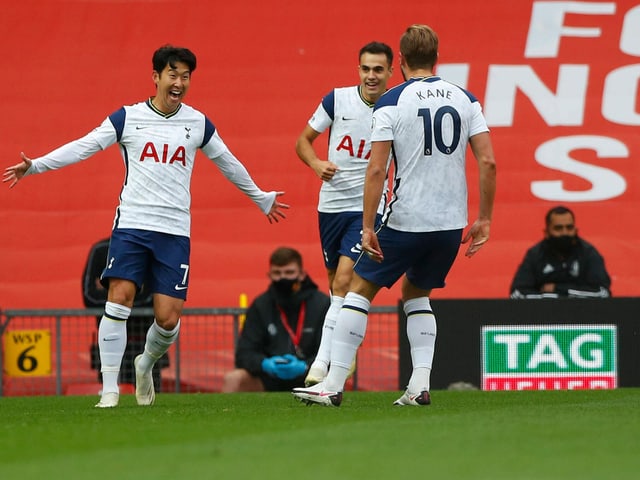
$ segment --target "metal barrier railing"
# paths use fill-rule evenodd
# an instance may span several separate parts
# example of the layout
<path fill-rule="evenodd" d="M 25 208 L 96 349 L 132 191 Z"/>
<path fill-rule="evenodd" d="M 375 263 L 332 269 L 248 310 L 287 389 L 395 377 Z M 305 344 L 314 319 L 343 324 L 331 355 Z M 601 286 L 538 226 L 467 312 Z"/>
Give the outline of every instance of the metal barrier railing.
<path fill-rule="evenodd" d="M 0 395 L 60 395 L 71 392 L 80 384 L 95 384 L 98 373 L 91 367 L 90 348 L 95 342 L 97 331 L 97 320 L 103 313 L 103 309 L 56 309 L 10 310 L 0 311 L 0 369 L 2 376 L 0 383 Z M 240 326 L 240 319 L 246 312 L 246 308 L 185 308 L 182 313 L 181 335 L 170 351 L 170 367 L 163 370 L 163 390 L 177 393 L 199 391 L 218 391 L 223 374 L 233 367 L 234 349 Z M 396 389 L 398 373 L 397 306 L 383 306 L 371 308 L 367 338 L 358 355 L 358 368 L 351 382 L 351 389 L 359 389 L 363 382 L 365 389 Z M 152 308 L 138 308 L 132 310 L 132 316 L 153 316 Z"/>

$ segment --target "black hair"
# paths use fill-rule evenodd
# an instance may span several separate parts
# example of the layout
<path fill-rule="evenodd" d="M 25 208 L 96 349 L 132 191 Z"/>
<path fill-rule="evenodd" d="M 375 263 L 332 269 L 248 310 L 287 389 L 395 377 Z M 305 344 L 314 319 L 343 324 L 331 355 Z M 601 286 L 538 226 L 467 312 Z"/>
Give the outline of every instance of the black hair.
<path fill-rule="evenodd" d="M 161 73 L 168 64 L 171 68 L 175 68 L 177 63 L 180 62 L 186 64 L 189 68 L 190 73 L 195 71 L 197 63 L 195 54 L 186 48 L 173 46 L 167 44 L 155 51 L 152 58 L 153 70 L 159 73 Z"/>
<path fill-rule="evenodd" d="M 550 209 L 547 213 L 545 217 L 545 223 L 548 227 L 551 221 L 551 216 L 554 215 L 560 215 L 570 213 L 575 222 L 575 216 L 572 210 L 562 205 L 558 205 Z"/>
<path fill-rule="evenodd" d="M 358 58 L 360 59 L 364 53 L 377 54 L 383 54 L 387 57 L 388 65 L 392 67 L 393 59 L 393 52 L 390 46 L 386 44 L 381 42 L 374 41 L 367 44 L 360 49 L 359 56 Z"/>

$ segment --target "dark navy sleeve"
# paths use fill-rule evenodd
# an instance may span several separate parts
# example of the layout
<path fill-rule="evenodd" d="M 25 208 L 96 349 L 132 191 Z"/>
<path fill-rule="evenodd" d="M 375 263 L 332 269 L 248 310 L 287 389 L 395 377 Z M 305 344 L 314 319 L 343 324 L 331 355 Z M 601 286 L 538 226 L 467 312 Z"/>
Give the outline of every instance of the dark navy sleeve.
<path fill-rule="evenodd" d="M 124 107 L 120 108 L 120 109 L 113 113 L 108 117 L 112 124 L 116 132 L 117 137 L 117 141 L 120 142 L 123 132 L 126 116 L 126 111 Z"/>
<path fill-rule="evenodd" d="M 215 127 L 213 123 L 207 118 L 209 117 L 205 117 L 205 129 L 203 139 L 203 141 L 199 148 L 203 148 L 209 141 L 215 132 Z"/>
<path fill-rule="evenodd" d="M 478 101 L 478 99 L 470 92 L 461 87 L 454 85 L 455 86 L 458 88 L 467 96 L 471 103 L 479 102 Z"/>
<path fill-rule="evenodd" d="M 385 92 L 377 101 L 374 106 L 374 111 L 382 107 L 387 106 L 393 106 L 397 105 L 399 97 L 404 89 L 410 82 L 406 82 Z"/>
<path fill-rule="evenodd" d="M 334 118 L 334 114 L 335 108 L 334 109 L 335 101 L 335 97 L 333 89 L 332 91 L 323 98 L 322 102 L 321 102 L 323 107 L 333 122 Z"/>

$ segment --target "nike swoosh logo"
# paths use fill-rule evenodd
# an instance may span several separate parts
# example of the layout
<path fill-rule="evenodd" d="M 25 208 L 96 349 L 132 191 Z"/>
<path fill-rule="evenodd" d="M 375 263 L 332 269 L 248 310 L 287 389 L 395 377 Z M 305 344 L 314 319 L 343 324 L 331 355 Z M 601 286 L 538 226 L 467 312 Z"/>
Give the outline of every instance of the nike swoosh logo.
<path fill-rule="evenodd" d="M 306 392 L 312 395 L 315 395 L 321 398 L 325 397 L 331 399 L 331 402 L 335 404 L 334 399 L 334 397 L 337 397 L 341 394 L 338 392 L 332 392 L 323 391 L 319 392 Z"/>
<path fill-rule="evenodd" d="M 115 341 L 118 339 L 114 338 L 103 338 L 102 340 L 106 342 Z"/>
<path fill-rule="evenodd" d="M 174 289 L 179 291 L 182 290 L 186 290 L 187 288 L 187 286 L 183 286 L 175 285 Z"/>
<path fill-rule="evenodd" d="M 148 128 L 147 126 L 136 126 L 136 130 L 138 130 Z"/>
<path fill-rule="evenodd" d="M 361 249 L 357 247 L 352 247 L 350 250 L 352 253 L 357 254 L 361 253 Z"/>
<path fill-rule="evenodd" d="M 348 121 L 355 120 L 355 118 L 351 118 L 345 117 L 343 115 L 342 120 L 344 121 Z"/>

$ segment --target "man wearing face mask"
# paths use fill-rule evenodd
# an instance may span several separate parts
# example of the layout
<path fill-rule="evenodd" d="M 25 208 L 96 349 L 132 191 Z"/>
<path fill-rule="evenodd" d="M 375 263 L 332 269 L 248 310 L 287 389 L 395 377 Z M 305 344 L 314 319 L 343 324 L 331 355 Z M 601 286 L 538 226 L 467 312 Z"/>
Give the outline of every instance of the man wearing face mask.
<path fill-rule="evenodd" d="M 514 277 L 510 291 L 511 298 L 554 298 L 565 297 L 588 298 L 605 298 L 611 296 L 610 288 L 611 284 L 610 276 L 607 272 L 603 258 L 593 245 L 579 237 L 573 212 L 564 206 L 557 206 L 548 211 L 546 217 L 545 238 L 528 250 Z"/>
<path fill-rule="evenodd" d="M 222 392 L 281 391 L 289 391 L 293 388 L 303 386 L 306 374 L 318 351 L 325 316 L 330 304 L 329 297 L 318 290 L 317 286 L 304 271 L 300 252 L 288 247 L 279 247 L 271 254 L 268 275 L 271 281 L 267 291 L 257 297 L 247 310 L 246 318 L 236 346 L 235 369 L 225 374 Z"/>

